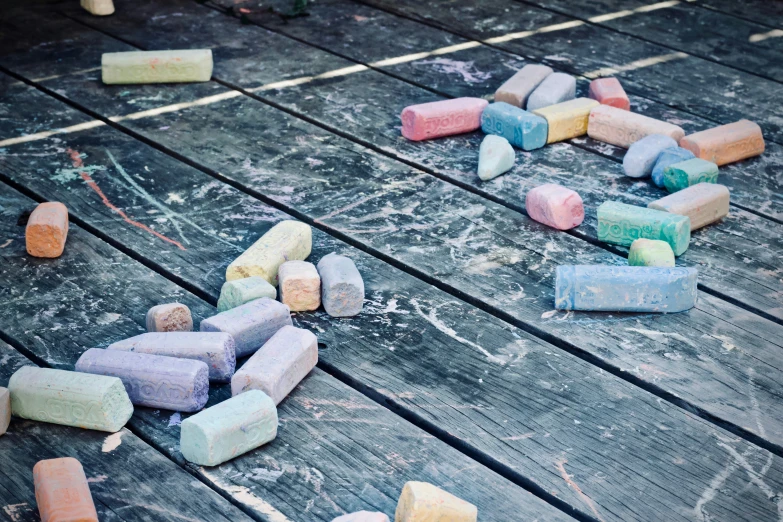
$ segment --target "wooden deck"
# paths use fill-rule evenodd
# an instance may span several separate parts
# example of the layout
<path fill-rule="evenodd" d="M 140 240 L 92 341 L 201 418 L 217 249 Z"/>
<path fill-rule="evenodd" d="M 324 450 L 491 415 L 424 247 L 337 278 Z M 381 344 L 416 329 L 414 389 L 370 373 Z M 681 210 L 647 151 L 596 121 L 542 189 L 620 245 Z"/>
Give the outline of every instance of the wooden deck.
<path fill-rule="evenodd" d="M 15 419 L 0 441 L 0 520 L 38 520 L 31 469 L 39 459 L 70 455 L 83 461 L 101 520 L 200 520 L 327 521 L 346 512 L 368 509 L 393 514 L 402 485 L 410 479 L 432 482 L 479 506 L 479 521 L 783 521 L 783 32 L 783 3 L 763 1 L 701 0 L 652 4 L 636 0 L 317 0 L 308 7 L 309 16 L 283 19 L 257 0 L 115 0 L 116 14 L 93 18 L 74 1 L 10 1 L 0 16 L 0 384 L 24 363 L 71 370 L 80 353 L 144 331 L 144 314 L 151 305 L 174 300 L 188 304 L 197 319 L 212 315 L 227 264 L 279 220 L 293 217 L 314 226 L 314 260 L 334 250 L 355 258 L 367 288 L 365 311 L 355 319 L 335 320 L 323 313 L 295 314 L 295 323 L 319 334 L 320 363 L 279 407 L 281 428 L 276 441 L 219 467 L 205 468 L 186 463 L 178 449 L 180 413 L 140 408 L 117 436 Z M 623 150 L 585 137 L 518 155 L 514 171 L 484 184 L 475 175 L 481 133 L 417 143 L 400 138 L 399 112 L 407 105 L 458 96 L 490 96 L 500 83 L 529 61 L 576 75 L 582 96 L 591 77 L 619 76 L 636 111 L 678 124 L 689 133 L 746 117 L 761 124 L 768 148 L 763 156 L 721 168 L 719 181 L 732 189 L 732 214 L 722 222 L 698 231 L 677 265 L 699 268 L 698 307 L 671 315 L 553 312 L 554 268 L 560 264 L 624 264 L 627 250 L 597 241 L 595 208 L 607 199 L 642 205 L 662 195 L 658 188 L 622 175 Z M 214 81 L 199 84 L 106 86 L 100 82 L 100 56 L 106 52 L 170 48 L 213 48 Z M 530 220 L 523 209 L 526 190 L 552 180 L 579 191 L 586 205 L 586 222 L 572 232 L 555 231 Z M 23 224 L 37 201 L 62 200 L 72 213 L 66 253 L 56 261 L 31 258 L 25 253 Z M 210 405 L 231 396 L 228 386 L 212 386 Z"/>

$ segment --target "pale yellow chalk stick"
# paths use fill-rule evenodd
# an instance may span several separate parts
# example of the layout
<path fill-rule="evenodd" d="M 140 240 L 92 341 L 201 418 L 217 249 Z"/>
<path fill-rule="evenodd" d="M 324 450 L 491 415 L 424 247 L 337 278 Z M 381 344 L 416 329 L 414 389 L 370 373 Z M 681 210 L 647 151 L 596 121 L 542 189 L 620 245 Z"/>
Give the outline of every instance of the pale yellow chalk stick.
<path fill-rule="evenodd" d="M 105 16 L 113 14 L 115 10 L 112 0 L 81 0 L 80 4 L 82 8 L 94 15 L 99 16 Z"/>
<path fill-rule="evenodd" d="M 213 64 L 212 53 L 210 49 L 188 50 L 144 51 L 113 53 L 106 53 L 102 55 L 102 79 L 104 84 L 136 84 L 159 83 L 204 82 L 211 78 Z"/>
<path fill-rule="evenodd" d="M 586 134 L 590 112 L 593 108 L 600 105 L 598 101 L 587 98 L 579 98 L 534 110 L 533 113 L 546 119 L 548 123 L 548 132 L 547 143 L 559 142 Z"/>
<path fill-rule="evenodd" d="M 312 231 L 310 226 L 300 222 L 287 220 L 278 223 L 228 266 L 226 273 L 226 280 L 230 281 L 253 276 L 261 276 L 274 286 L 278 286 L 278 270 L 281 264 L 287 261 L 298 260 L 304 260 L 309 256 L 312 246 Z"/>

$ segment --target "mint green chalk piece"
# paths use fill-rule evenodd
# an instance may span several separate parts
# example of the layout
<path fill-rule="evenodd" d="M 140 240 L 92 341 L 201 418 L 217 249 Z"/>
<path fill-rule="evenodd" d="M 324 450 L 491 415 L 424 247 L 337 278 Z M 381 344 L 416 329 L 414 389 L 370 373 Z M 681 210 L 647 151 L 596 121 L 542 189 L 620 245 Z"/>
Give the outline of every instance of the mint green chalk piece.
<path fill-rule="evenodd" d="M 275 299 L 277 294 L 277 289 L 262 277 L 258 276 L 252 276 L 246 278 L 229 281 L 223 284 L 217 306 L 218 311 L 222 312 L 239 306 L 259 298 L 266 297 L 271 299 Z"/>
<path fill-rule="evenodd" d="M 629 266 L 644 266 L 675 267 L 675 260 L 674 253 L 669 243 L 659 240 L 651 240 L 642 238 L 634 241 L 631 246 L 628 258 L 628 262 Z"/>
<path fill-rule="evenodd" d="M 671 194 L 699 183 L 717 183 L 718 174 L 719 172 L 718 167 L 715 163 L 699 158 L 694 158 L 689 160 L 683 161 L 669 166 L 664 169 L 664 186 Z"/>
<path fill-rule="evenodd" d="M 215 466 L 234 458 L 273 440 L 277 435 L 278 419 L 276 406 L 270 397 L 260 390 L 250 390 L 202 411 L 181 423 L 180 449 L 185 459 L 196 464 L 206 466 Z"/>
<path fill-rule="evenodd" d="M 671 247 L 677 257 L 687 250 L 690 239 L 690 218 L 683 216 L 617 202 L 609 201 L 600 205 L 597 212 L 598 218 L 598 240 L 630 247 L 634 241 L 641 238 L 666 241 Z"/>

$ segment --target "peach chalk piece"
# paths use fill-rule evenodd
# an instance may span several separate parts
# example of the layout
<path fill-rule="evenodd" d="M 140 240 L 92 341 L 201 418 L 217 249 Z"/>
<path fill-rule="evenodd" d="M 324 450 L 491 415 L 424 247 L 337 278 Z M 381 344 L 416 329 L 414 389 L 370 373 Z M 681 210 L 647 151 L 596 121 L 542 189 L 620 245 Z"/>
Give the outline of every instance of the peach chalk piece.
<path fill-rule="evenodd" d="M 710 161 L 720 166 L 762 154 L 765 149 L 765 145 L 761 129 L 756 123 L 744 119 L 733 123 L 717 127 L 686 136 L 679 142 L 680 146 L 693 152 L 696 157 Z"/>
<path fill-rule="evenodd" d="M 98 522 L 98 517 L 83 468 L 79 460 L 69 457 L 38 461 L 33 468 L 33 473 L 36 501 L 42 522 Z"/>
<path fill-rule="evenodd" d="M 229 265 L 226 271 L 226 281 L 257 276 L 262 277 L 275 287 L 278 283 L 278 270 L 280 265 L 287 261 L 294 260 L 305 260 L 309 255 L 312 248 L 312 228 L 307 224 L 291 220 L 287 220 L 279 222 L 269 230 L 249 248 Z"/>
<path fill-rule="evenodd" d="M 203 82 L 209 81 L 212 73 L 213 63 L 212 51 L 207 49 L 185 50 L 139 51 L 108 53 L 103 53 L 102 58 L 102 80 L 104 84 L 139 84 L 162 83 Z"/>
<path fill-rule="evenodd" d="M 560 103 L 539 109 L 534 110 L 533 113 L 546 119 L 548 124 L 548 132 L 547 143 L 562 141 L 584 135 L 587 131 L 589 115 L 592 109 L 600 104 L 597 101 L 586 98 L 578 98 L 573 100 Z"/>
<path fill-rule="evenodd" d="M 520 108 L 525 108 L 527 100 L 530 95 L 546 77 L 554 72 L 549 66 L 534 64 L 528 64 L 510 78 L 497 89 L 494 96 L 494 102 L 505 102 Z"/>
<path fill-rule="evenodd" d="M 289 261 L 282 264 L 279 269 L 279 282 L 281 298 L 281 302 L 289 306 L 290 310 L 294 312 L 301 311 L 312 311 L 317 310 L 321 303 L 321 281 L 316 267 L 311 263 L 304 261 Z"/>
<path fill-rule="evenodd" d="M 630 102 L 628 97 L 618 79 L 613 78 L 602 78 L 591 81 L 588 94 L 589 98 L 593 99 L 604 105 L 612 106 L 623 110 L 630 111 Z"/>
<path fill-rule="evenodd" d="M 488 103 L 485 99 L 464 97 L 455 99 L 420 104 L 406 107 L 401 114 L 403 136 L 413 141 L 418 141 L 470 132 L 478 129 L 481 124 L 481 114 Z"/>
<path fill-rule="evenodd" d="M 723 185 L 711 183 L 699 183 L 647 204 L 649 208 L 689 217 L 691 221 L 691 231 L 696 230 L 719 220 L 728 215 L 729 209 L 730 194 L 728 188 Z"/>
<path fill-rule="evenodd" d="M 478 511 L 476 506 L 449 493 L 429 483 L 409 481 L 404 486 L 395 513 L 395 522 L 477 522 Z"/>
<path fill-rule="evenodd" d="M 115 10 L 112 0 L 81 0 L 80 4 L 83 9 L 96 16 L 105 16 L 113 14 Z"/>
<path fill-rule="evenodd" d="M 584 218 L 584 211 L 582 199 L 577 192 L 557 184 L 544 184 L 529 191 L 526 197 L 525 205 L 529 216 L 536 221 L 560 230 L 568 230 L 581 224 Z"/>
<path fill-rule="evenodd" d="M 60 256 L 63 252 L 67 236 L 69 224 L 68 211 L 64 204 L 57 202 L 48 202 L 39 204 L 29 217 L 25 233 L 27 251 L 31 256 L 45 258 L 55 258 Z"/>
<path fill-rule="evenodd" d="M 8 389 L 0 386 L 0 436 L 5 434 L 10 423 L 11 413 L 10 393 Z"/>
<path fill-rule="evenodd" d="M 193 323 L 191 313 L 189 309 L 186 305 L 179 303 L 171 303 L 154 306 L 148 311 L 146 317 L 146 325 L 148 332 L 172 332 L 176 331 L 189 332 L 193 330 Z"/>
<path fill-rule="evenodd" d="M 383 513 L 379 512 L 361 511 L 347 514 L 333 519 L 332 522 L 389 522 L 388 516 Z"/>
<path fill-rule="evenodd" d="M 621 147 L 627 148 L 635 142 L 651 134 L 660 134 L 668 136 L 678 142 L 684 135 L 684 131 L 678 126 L 628 111 L 605 105 L 600 105 L 592 109 L 589 117 L 587 133 L 590 138 Z"/>

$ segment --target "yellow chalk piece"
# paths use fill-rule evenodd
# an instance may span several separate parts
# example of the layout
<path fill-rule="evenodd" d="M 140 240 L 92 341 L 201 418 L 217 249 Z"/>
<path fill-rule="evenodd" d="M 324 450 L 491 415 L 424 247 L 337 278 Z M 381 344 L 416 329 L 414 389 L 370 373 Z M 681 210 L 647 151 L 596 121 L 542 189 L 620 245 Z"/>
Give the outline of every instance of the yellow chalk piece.
<path fill-rule="evenodd" d="M 562 141 L 584 135 L 587 131 L 590 111 L 601 104 L 595 100 L 587 98 L 579 98 L 534 110 L 533 113 L 546 119 L 548 124 L 548 133 L 547 144 Z"/>
<path fill-rule="evenodd" d="M 410 481 L 404 485 L 395 513 L 395 522 L 434 522 L 438 521 L 447 522 L 476 522 L 478 513 L 476 506 L 449 493 L 429 483 Z"/>
<path fill-rule="evenodd" d="M 228 266 L 226 273 L 226 280 L 230 281 L 255 276 L 262 277 L 274 286 L 278 286 L 278 270 L 281 264 L 287 261 L 298 260 L 305 260 L 310 254 L 312 247 L 312 231 L 310 226 L 300 222 L 287 220 L 278 223 Z"/>
<path fill-rule="evenodd" d="M 102 81 L 106 84 L 139 84 L 162 83 L 201 82 L 209 81 L 212 73 L 213 65 L 212 53 L 210 49 L 196 49 L 194 50 L 136 51 L 129 52 L 107 53 L 102 54 Z"/>

